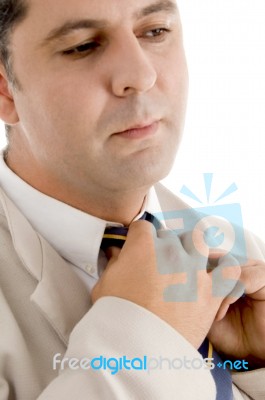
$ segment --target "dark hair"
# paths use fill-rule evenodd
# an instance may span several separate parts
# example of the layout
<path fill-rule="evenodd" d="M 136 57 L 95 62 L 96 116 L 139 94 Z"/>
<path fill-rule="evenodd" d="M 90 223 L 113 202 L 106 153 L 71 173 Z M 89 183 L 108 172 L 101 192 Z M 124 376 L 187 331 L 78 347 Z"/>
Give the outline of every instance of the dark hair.
<path fill-rule="evenodd" d="M 7 75 L 8 80 L 12 83 L 13 86 L 17 86 L 16 83 L 16 79 L 13 72 L 11 59 L 11 55 L 9 49 L 9 41 L 12 30 L 16 24 L 20 22 L 25 17 L 27 9 L 26 0 L 0 0 L 0 63 L 2 63 L 5 68 Z M 9 146 L 9 135 L 11 132 L 11 127 L 6 124 L 6 137 Z M 7 153 L 8 148 L 7 146 L 6 153 Z"/>
<path fill-rule="evenodd" d="M 13 76 L 12 71 L 10 56 L 11 56 L 9 49 L 9 43 L 10 35 L 14 26 L 18 23 L 25 17 L 27 9 L 26 0 L 0 0 L 0 61 L 4 66 L 6 70 L 8 78 L 12 81 Z"/>

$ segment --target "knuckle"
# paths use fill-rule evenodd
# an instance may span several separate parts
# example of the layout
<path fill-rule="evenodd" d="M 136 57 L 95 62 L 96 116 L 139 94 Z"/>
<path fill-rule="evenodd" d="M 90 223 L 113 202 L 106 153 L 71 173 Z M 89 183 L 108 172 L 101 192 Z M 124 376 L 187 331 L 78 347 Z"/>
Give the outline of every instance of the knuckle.
<path fill-rule="evenodd" d="M 155 248 L 156 252 L 156 259 L 158 268 L 160 273 L 165 274 L 170 274 L 179 272 L 183 272 L 186 268 L 185 256 L 177 250 L 175 244 L 167 241 L 162 243 L 158 243 Z"/>
<path fill-rule="evenodd" d="M 154 238 L 153 227 L 150 222 L 146 221 L 138 221 L 134 222 L 130 225 L 128 235 L 137 235 L 137 240 L 143 243 L 146 246 L 142 246 L 143 248 L 147 246 L 148 247 L 150 247 L 154 242 Z"/>

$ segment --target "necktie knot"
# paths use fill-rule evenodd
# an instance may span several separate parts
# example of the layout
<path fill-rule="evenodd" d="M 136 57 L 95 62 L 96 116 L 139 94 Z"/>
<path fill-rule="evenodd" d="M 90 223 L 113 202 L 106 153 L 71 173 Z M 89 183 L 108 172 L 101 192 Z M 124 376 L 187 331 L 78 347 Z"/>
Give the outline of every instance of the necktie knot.
<path fill-rule="evenodd" d="M 127 235 L 129 227 L 107 227 L 105 230 L 102 241 L 101 246 L 101 250 L 105 250 L 109 247 L 115 246 L 116 247 L 122 248 L 126 240 Z M 150 222 L 154 225 L 156 229 L 158 229 L 160 225 L 159 221 L 151 214 L 147 212 L 145 212 L 140 219 L 141 220 L 145 220 Z"/>

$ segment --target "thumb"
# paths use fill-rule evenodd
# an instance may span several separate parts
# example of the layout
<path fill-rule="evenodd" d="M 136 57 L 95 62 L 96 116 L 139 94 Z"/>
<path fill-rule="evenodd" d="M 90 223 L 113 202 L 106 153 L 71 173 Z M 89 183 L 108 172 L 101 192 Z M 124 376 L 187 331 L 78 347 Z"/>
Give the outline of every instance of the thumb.
<path fill-rule="evenodd" d="M 238 299 L 242 294 L 241 286 L 238 283 L 241 273 L 241 268 L 236 259 L 232 255 L 228 254 L 223 256 L 218 260 L 218 264 L 213 271 L 209 272 L 212 278 L 212 288 L 213 296 L 225 299 L 228 295 L 230 298 L 234 297 Z"/>
<path fill-rule="evenodd" d="M 122 249 L 122 253 L 126 253 L 126 257 L 132 256 L 133 258 L 140 251 L 141 253 L 145 252 L 149 254 L 150 252 L 150 248 L 154 249 L 154 239 L 156 236 L 156 232 L 155 228 L 152 223 L 144 220 L 140 220 L 132 223 L 129 227 L 126 241 Z"/>
<path fill-rule="evenodd" d="M 106 256 L 108 260 L 108 264 L 107 264 L 106 268 L 109 268 L 118 258 L 121 251 L 121 249 L 117 247 L 112 246 L 112 247 L 107 248 L 105 252 Z"/>

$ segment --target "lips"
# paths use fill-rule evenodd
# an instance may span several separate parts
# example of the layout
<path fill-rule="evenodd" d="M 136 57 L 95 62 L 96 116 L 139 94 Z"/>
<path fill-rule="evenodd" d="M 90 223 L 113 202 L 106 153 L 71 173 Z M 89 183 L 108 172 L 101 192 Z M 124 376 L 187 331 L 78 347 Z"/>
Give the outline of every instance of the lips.
<path fill-rule="evenodd" d="M 154 135 L 156 132 L 159 126 L 159 122 L 158 120 L 150 122 L 147 122 L 136 124 L 129 128 L 123 131 L 114 134 L 117 136 L 124 138 L 131 139 L 139 139 Z"/>

